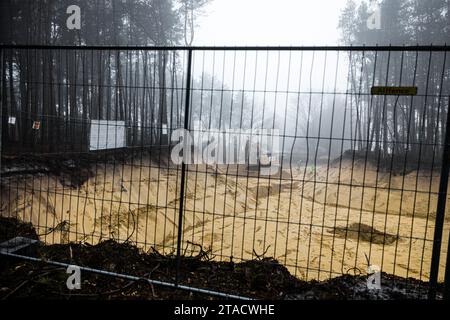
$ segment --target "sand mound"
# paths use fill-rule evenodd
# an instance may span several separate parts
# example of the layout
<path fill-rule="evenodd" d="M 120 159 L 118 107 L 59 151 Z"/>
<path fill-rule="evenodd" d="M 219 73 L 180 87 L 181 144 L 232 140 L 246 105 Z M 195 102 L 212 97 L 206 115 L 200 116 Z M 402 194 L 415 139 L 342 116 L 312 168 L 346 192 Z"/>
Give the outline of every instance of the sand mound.
<path fill-rule="evenodd" d="M 388 234 L 375 229 L 368 225 L 356 223 L 353 223 L 347 228 L 338 227 L 327 231 L 341 238 L 353 239 L 358 241 L 360 240 L 376 244 L 382 244 L 391 245 L 399 238 L 395 235 Z"/>

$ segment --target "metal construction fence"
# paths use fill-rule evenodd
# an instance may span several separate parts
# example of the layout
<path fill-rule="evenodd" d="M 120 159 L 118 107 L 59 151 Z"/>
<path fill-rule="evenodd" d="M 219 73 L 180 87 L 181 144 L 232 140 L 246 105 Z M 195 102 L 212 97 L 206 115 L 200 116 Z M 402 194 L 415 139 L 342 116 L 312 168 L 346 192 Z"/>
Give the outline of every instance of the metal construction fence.
<path fill-rule="evenodd" d="M 401 47 L 87 47 L 1 46 L 1 108 L 2 112 L 1 175 L 1 216 L 32 223 L 44 244 L 83 242 L 94 244 L 107 239 L 132 242 L 145 251 L 153 249 L 162 254 L 175 254 L 180 265 L 182 256 L 202 252 L 212 259 L 237 262 L 264 257 L 273 257 L 294 275 L 305 280 L 324 280 L 344 274 L 366 274 L 368 266 L 377 266 L 381 271 L 402 277 L 429 281 L 429 298 L 435 298 L 437 281 L 450 280 L 448 264 L 449 210 L 446 206 L 449 164 L 450 47 Z M 264 145 L 264 135 L 271 137 Z"/>

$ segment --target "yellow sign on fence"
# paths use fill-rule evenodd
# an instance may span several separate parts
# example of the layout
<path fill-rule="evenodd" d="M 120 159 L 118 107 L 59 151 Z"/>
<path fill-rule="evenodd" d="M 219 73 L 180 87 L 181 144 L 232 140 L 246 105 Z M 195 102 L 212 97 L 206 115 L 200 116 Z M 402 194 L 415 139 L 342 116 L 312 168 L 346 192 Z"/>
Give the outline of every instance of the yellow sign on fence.
<path fill-rule="evenodd" d="M 389 87 L 375 86 L 371 88 L 371 94 L 374 95 L 416 95 L 417 93 L 417 87 Z"/>

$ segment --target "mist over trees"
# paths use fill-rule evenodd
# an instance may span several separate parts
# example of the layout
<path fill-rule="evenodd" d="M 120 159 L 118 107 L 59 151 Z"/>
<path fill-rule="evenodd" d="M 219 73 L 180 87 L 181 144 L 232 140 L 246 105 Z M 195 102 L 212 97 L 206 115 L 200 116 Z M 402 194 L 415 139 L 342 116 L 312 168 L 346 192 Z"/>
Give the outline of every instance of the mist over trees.
<path fill-rule="evenodd" d="M 291 80 L 299 74 L 304 85 L 291 89 L 300 93 L 290 95 L 286 111 L 283 105 L 277 106 L 277 126 L 287 137 L 285 141 L 284 152 L 298 153 L 300 158 L 314 163 L 319 159 L 335 158 L 347 150 L 355 150 L 358 157 L 365 156 L 388 167 L 392 161 L 397 167 L 439 166 L 442 155 L 450 91 L 450 62 L 446 52 L 384 51 L 367 51 L 305 53 L 300 56 L 295 56 L 295 60 L 303 60 L 300 66 L 291 67 Z M 402 0 L 358 1 L 348 0 L 340 16 L 338 28 L 341 34 L 340 44 L 345 45 L 398 45 L 443 45 L 450 40 L 450 0 Z M 391 96 L 371 95 L 372 86 L 409 86 L 418 88 L 417 96 Z M 379 29 L 368 27 L 368 20 L 374 12 L 377 3 L 381 20 Z M 280 101 L 284 100 L 283 93 L 280 93 Z"/>
<path fill-rule="evenodd" d="M 377 53 L 368 52 L 350 56 L 351 81 L 354 82 L 354 92 L 369 92 L 372 85 L 385 86 L 418 86 L 418 95 L 414 97 L 368 97 L 355 102 L 356 119 L 354 129 L 359 141 L 356 146 L 359 150 L 380 151 L 382 155 L 405 155 L 418 161 L 427 162 L 440 161 L 445 131 L 450 88 L 450 71 L 449 58 L 445 52 L 381 52 Z M 373 12 L 370 2 L 349 0 L 341 15 L 339 26 L 342 36 L 342 43 L 346 45 L 356 44 L 379 45 L 443 45 L 450 40 L 450 0 L 440 0 L 420 1 L 416 0 L 388 0 L 378 1 L 380 11 L 381 29 L 368 29 L 367 20 Z"/>
<path fill-rule="evenodd" d="M 386 0 L 372 1 L 366 0 L 360 1 L 348 0 L 344 9 L 340 17 L 339 27 L 341 32 L 343 44 L 348 44 L 359 45 L 363 44 L 370 45 L 414 45 L 418 44 L 423 45 L 443 45 L 449 42 L 450 38 L 450 1 L 446 0 Z M 371 5 L 373 2 L 378 3 L 380 12 L 381 24 L 381 29 L 369 29 L 367 26 L 367 20 L 375 10 Z"/>
<path fill-rule="evenodd" d="M 183 101 L 181 88 L 185 87 L 184 76 L 185 52 L 165 51 L 83 50 L 48 50 L 4 49 L 2 53 L 2 128 L 4 149 L 13 148 L 43 152 L 53 152 L 59 150 L 84 150 L 87 146 L 87 132 L 90 119 L 126 121 L 129 145 L 158 143 L 161 127 L 174 124 L 171 120 L 180 122 Z M 69 14 L 65 11 L 74 2 L 63 0 L 24 1 L 18 0 L 2 1 L 0 13 L 1 29 L 0 44 L 45 45 L 128 45 L 156 46 L 183 45 L 187 25 L 193 17 L 209 0 L 178 0 L 76 1 L 81 10 L 81 29 L 69 30 L 66 25 Z M 40 130 L 32 130 L 34 121 L 41 121 Z M 16 117 L 15 125 L 8 125 L 8 117 Z"/>
<path fill-rule="evenodd" d="M 96 1 L 82 0 L 74 2 L 69 0 L 44 0 L 40 1 L 26 0 L 2 0 L 0 13 L 2 32 L 0 36 L 0 44 L 76 45 L 170 45 L 183 44 L 186 9 L 189 17 L 192 9 L 195 16 L 199 11 L 210 0 L 100 0 Z M 70 14 L 66 13 L 67 8 L 75 4 L 81 8 L 81 28 L 77 30 L 71 30 L 66 27 L 66 22 Z"/>

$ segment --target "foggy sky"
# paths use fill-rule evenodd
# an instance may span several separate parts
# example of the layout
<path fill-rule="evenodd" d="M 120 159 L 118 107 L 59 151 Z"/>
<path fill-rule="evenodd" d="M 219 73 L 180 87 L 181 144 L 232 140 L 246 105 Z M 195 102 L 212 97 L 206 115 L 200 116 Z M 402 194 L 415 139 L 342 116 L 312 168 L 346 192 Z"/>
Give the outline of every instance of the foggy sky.
<path fill-rule="evenodd" d="M 196 20 L 197 26 L 195 30 L 194 45 L 303 45 L 337 45 L 339 38 L 338 22 L 341 11 L 345 7 L 346 0 L 214 0 L 204 10 L 204 15 Z"/>

